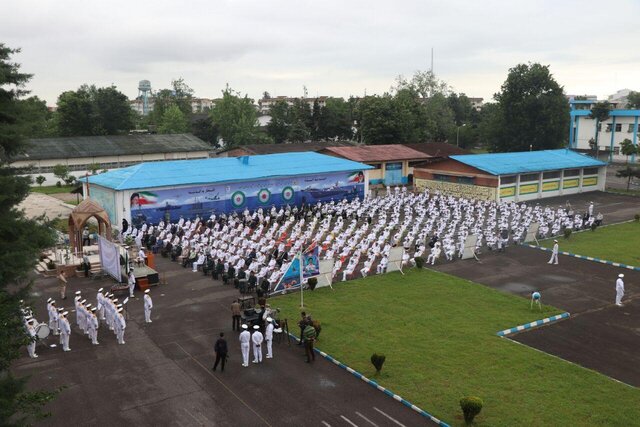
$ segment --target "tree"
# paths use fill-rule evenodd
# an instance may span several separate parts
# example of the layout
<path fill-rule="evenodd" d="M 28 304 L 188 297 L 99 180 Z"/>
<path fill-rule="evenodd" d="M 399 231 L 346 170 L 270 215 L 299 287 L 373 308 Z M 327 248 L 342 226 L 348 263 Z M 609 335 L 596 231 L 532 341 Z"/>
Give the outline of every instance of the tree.
<path fill-rule="evenodd" d="M 632 109 L 640 109 L 640 92 L 632 91 L 627 95 L 627 108 Z"/>
<path fill-rule="evenodd" d="M 640 178 L 640 170 L 639 168 L 635 168 L 628 166 L 624 167 L 626 168 L 620 170 L 616 172 L 616 176 L 618 177 L 622 177 L 627 178 L 627 191 L 629 191 L 631 181 L 635 178 Z"/>
<path fill-rule="evenodd" d="M 102 88 L 97 88 L 93 85 L 83 85 L 76 91 L 66 91 L 59 96 L 57 103 L 58 107 L 55 116 L 58 136 L 90 136 L 126 134 L 134 125 L 134 114 L 131 109 L 127 96 L 120 92 L 113 86 Z"/>
<path fill-rule="evenodd" d="M 256 111 L 253 105 L 253 100 L 244 95 L 244 96 L 227 86 L 223 92 L 223 97 L 215 106 L 210 113 L 213 121 L 218 128 L 219 132 L 219 137 L 228 148 L 255 143 L 260 138 Z"/>
<path fill-rule="evenodd" d="M 168 134 L 185 133 L 189 126 L 184 114 L 177 105 L 170 105 L 165 111 L 158 125 L 158 132 L 162 134 Z"/>
<path fill-rule="evenodd" d="M 50 229 L 35 220 L 27 219 L 18 207 L 19 203 L 27 197 L 30 187 L 30 178 L 20 176 L 10 165 L 13 158 L 24 150 L 25 137 L 22 132 L 26 127 L 23 111 L 19 105 L 20 97 L 27 93 L 23 88 L 32 76 L 20 72 L 20 65 L 11 61 L 11 56 L 19 52 L 0 43 L 0 326 L 0 401 L 0 425 L 23 425 L 29 423 L 30 419 L 43 417 L 42 405 L 53 398 L 54 394 L 42 391 L 26 392 L 27 378 L 19 378 L 14 376 L 10 369 L 13 362 L 20 357 L 23 346 L 30 342 L 31 338 L 25 331 L 21 310 L 21 300 L 29 301 L 29 274 L 33 269 L 38 253 L 53 243 L 53 236 Z"/>
<path fill-rule="evenodd" d="M 361 99 L 357 105 L 356 115 L 358 136 L 362 143 L 370 145 L 399 143 L 401 132 L 401 126 L 398 120 L 397 109 L 393 98 L 389 93 L 382 96 L 368 96 Z"/>
<path fill-rule="evenodd" d="M 38 175 L 35 180 L 36 180 L 36 182 L 40 187 L 46 181 L 46 177 L 45 177 L 42 175 Z"/>
<path fill-rule="evenodd" d="M 344 140 L 351 140 L 353 137 L 353 123 L 352 110 L 350 104 L 341 98 L 328 98 L 325 103 L 325 106 L 321 108 L 319 120 L 318 138 L 325 140 L 329 139 Z"/>
<path fill-rule="evenodd" d="M 213 145 L 216 144 L 217 139 L 218 135 L 218 130 L 211 117 L 208 113 L 204 115 L 199 115 L 196 119 L 194 116 L 191 126 L 191 133 L 197 137 Z"/>
<path fill-rule="evenodd" d="M 605 101 L 597 103 L 593 106 L 589 115 L 590 118 L 596 120 L 595 127 L 595 144 L 597 147 L 599 138 L 600 123 L 607 120 L 609 117 L 611 106 L 608 102 Z"/>
<path fill-rule="evenodd" d="M 392 87 L 392 91 L 399 91 L 403 89 L 408 89 L 417 94 L 417 96 L 426 99 L 431 97 L 436 94 L 441 94 L 447 96 L 451 91 L 451 87 L 445 82 L 437 78 L 433 71 L 423 71 L 417 70 L 409 81 L 402 74 L 396 78 L 396 83 L 395 87 Z"/>
<path fill-rule="evenodd" d="M 97 174 L 98 170 L 100 169 L 101 165 L 97 163 L 90 163 L 87 168 L 89 172 L 93 175 Z"/>
<path fill-rule="evenodd" d="M 634 145 L 632 141 L 628 139 L 624 139 L 620 144 L 620 148 L 621 154 L 625 155 L 627 157 L 626 161 L 628 164 L 628 156 L 638 153 L 638 146 Z"/>
<path fill-rule="evenodd" d="M 288 140 L 294 142 L 304 142 L 312 137 L 313 123 L 312 111 L 307 102 L 304 98 L 296 98 L 289 110 L 290 116 L 290 125 L 288 137 Z"/>
<path fill-rule="evenodd" d="M 283 100 L 278 100 L 270 107 L 270 115 L 271 119 L 266 126 L 267 134 L 273 139 L 275 143 L 281 143 L 286 142 L 289 135 L 290 121 L 291 121 L 290 116 L 289 106 L 287 102 Z"/>
<path fill-rule="evenodd" d="M 569 106 L 563 94 L 563 89 L 555 80 L 550 72 L 549 67 L 536 63 L 520 64 L 510 69 L 507 79 L 503 84 L 500 92 L 493 96 L 497 103 L 499 121 L 495 120 L 492 124 L 500 127 L 492 129 L 493 138 L 489 149 L 500 152 L 551 149 L 563 147 L 567 142 L 567 129 L 569 125 Z"/>
<path fill-rule="evenodd" d="M 61 180 L 64 180 L 68 177 L 69 173 L 69 169 L 66 165 L 60 164 L 56 164 L 53 168 L 53 175 Z"/>
<path fill-rule="evenodd" d="M 28 98 L 19 100 L 18 105 L 21 111 L 20 115 L 24 118 L 24 124 L 21 132 L 27 138 L 43 138 L 55 135 L 55 127 L 53 123 L 52 116 L 48 109 L 44 100 L 40 100 L 36 95 Z"/>

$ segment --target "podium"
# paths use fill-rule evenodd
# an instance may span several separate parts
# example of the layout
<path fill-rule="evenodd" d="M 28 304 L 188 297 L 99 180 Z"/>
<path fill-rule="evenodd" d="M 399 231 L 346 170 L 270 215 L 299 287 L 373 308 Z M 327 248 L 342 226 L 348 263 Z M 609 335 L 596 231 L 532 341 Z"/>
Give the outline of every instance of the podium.
<path fill-rule="evenodd" d="M 146 255 L 147 255 L 146 262 L 147 266 L 152 269 L 155 270 L 155 254 L 152 254 L 154 253 L 148 251 Z"/>

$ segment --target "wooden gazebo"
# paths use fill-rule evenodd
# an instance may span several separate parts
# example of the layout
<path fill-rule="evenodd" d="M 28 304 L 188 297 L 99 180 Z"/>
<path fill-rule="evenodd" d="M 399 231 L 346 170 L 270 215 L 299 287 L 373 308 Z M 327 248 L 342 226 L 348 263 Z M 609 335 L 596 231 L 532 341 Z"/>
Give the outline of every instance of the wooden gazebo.
<path fill-rule="evenodd" d="M 76 253 L 82 253 L 82 248 L 83 244 L 82 233 L 86 223 L 92 216 L 98 221 L 98 234 L 110 240 L 112 237 L 111 223 L 107 212 L 94 200 L 87 198 L 74 208 L 69 217 L 68 223 L 69 227 L 69 240 L 72 251 Z"/>

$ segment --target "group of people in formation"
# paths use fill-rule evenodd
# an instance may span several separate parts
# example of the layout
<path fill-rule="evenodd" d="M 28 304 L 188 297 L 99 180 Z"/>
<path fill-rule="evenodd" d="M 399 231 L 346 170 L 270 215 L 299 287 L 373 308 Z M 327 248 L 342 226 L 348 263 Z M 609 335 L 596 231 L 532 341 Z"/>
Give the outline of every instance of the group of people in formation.
<path fill-rule="evenodd" d="M 258 364 L 263 362 L 263 343 L 266 347 L 266 358 L 268 359 L 273 358 L 273 351 L 272 346 L 274 330 L 275 326 L 274 321 L 271 317 L 267 317 L 264 329 L 264 335 L 259 325 L 253 325 L 251 333 L 248 324 L 241 324 L 242 331 L 239 335 L 239 339 L 242 356 L 242 367 L 249 367 L 250 350 L 253 349 L 253 359 L 251 363 Z"/>
<path fill-rule="evenodd" d="M 76 291 L 74 299 L 76 325 L 80 332 L 88 338 L 93 345 L 98 345 L 98 330 L 102 322 L 114 334 L 119 344 L 125 344 L 124 338 L 127 324 L 123 310 L 123 304 L 111 293 L 101 288 L 97 291 L 95 305 L 89 302 L 83 296 L 81 291 Z M 50 332 L 55 336 L 59 336 L 59 343 L 64 351 L 70 351 L 69 342 L 71 331 L 71 325 L 69 319 L 69 311 L 64 308 L 58 306 L 54 299 L 48 297 L 46 307 L 49 319 L 48 324 Z M 29 308 L 23 308 L 23 319 L 28 332 L 33 339 L 27 347 L 29 356 L 33 358 L 38 357 L 35 351 L 36 341 L 36 327 L 38 323 Z M 146 323 L 151 323 L 151 310 L 154 305 L 148 288 L 144 294 L 144 310 Z"/>
<path fill-rule="evenodd" d="M 272 288 L 283 275 L 292 256 L 315 242 L 323 259 L 334 260 L 333 280 L 345 280 L 387 271 L 391 248 L 403 247 L 402 265 L 410 265 L 419 257 L 424 257 L 428 263 L 453 261 L 464 254 L 466 238 L 474 234 L 477 238 L 473 251 L 477 253 L 483 249 L 502 251 L 507 245 L 522 243 L 532 222 L 540 224 L 537 237 L 544 238 L 560 235 L 565 229 L 575 230 L 602 224 L 603 214 L 594 215 L 594 206 L 591 202 L 583 214 L 576 212 L 569 204 L 555 208 L 522 203 L 486 201 L 456 197 L 426 190 L 420 193 L 408 192 L 405 187 L 396 187 L 392 192 L 388 187 L 386 195 L 312 204 L 300 207 L 261 208 L 228 214 L 212 215 L 208 218 L 180 219 L 175 222 L 144 223 L 128 228 L 123 237 L 132 236 L 143 246 L 181 263 L 194 271 L 213 272 L 212 277 L 239 278 L 266 289 Z"/>

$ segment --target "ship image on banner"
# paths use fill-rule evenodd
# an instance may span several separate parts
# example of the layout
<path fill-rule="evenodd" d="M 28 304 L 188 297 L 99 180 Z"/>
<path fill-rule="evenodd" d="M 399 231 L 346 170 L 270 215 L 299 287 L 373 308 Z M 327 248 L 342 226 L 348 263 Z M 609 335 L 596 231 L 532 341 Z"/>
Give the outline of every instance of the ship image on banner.
<path fill-rule="evenodd" d="M 273 288 L 271 293 L 284 293 L 288 291 L 300 288 L 301 281 L 300 266 L 300 256 L 296 255 L 290 263 L 282 278 Z M 302 260 L 303 264 L 302 269 L 302 275 L 303 279 L 319 275 L 319 247 L 314 243 L 302 255 Z"/>
<path fill-rule="evenodd" d="M 130 196 L 131 221 L 135 227 L 144 222 L 156 223 L 162 220 L 166 222 L 176 221 L 181 217 L 193 220 L 196 216 L 207 218 L 213 214 L 228 213 L 251 209 L 290 206 L 334 201 L 349 200 L 364 197 L 365 177 L 363 171 L 357 171 L 268 179 L 257 181 L 236 182 L 148 191 L 134 191 Z"/>

